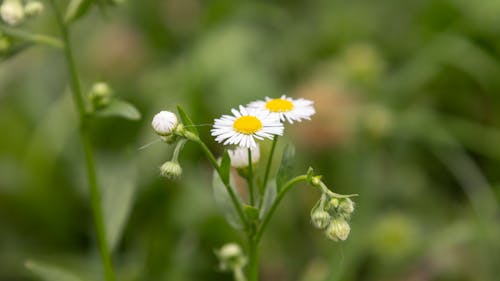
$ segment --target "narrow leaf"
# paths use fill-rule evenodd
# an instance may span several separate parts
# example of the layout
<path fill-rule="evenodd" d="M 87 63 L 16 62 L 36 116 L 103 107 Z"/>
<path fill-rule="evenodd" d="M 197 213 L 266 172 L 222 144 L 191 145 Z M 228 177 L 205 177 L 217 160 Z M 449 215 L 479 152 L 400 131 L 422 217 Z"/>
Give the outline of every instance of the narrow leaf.
<path fill-rule="evenodd" d="M 261 207 L 259 215 L 259 218 L 263 218 L 275 200 L 277 195 L 277 191 L 276 184 L 274 181 L 270 181 L 266 187 L 263 199 L 262 207 Z"/>
<path fill-rule="evenodd" d="M 117 99 L 113 99 L 108 106 L 102 109 L 96 110 L 95 115 L 101 117 L 119 117 L 131 120 L 138 120 L 142 117 L 140 113 L 135 106 L 125 101 Z"/>
<path fill-rule="evenodd" d="M 68 4 L 65 16 L 65 21 L 66 23 L 70 23 L 78 19 L 83 16 L 88 12 L 94 1 L 95 0 L 73 0 Z"/>
<path fill-rule="evenodd" d="M 37 276 L 38 276 L 40 280 L 51 281 L 57 280 L 58 281 L 85 281 L 75 274 L 63 268 L 56 266 L 38 262 L 29 260 L 25 263 L 26 268 Z"/>
<path fill-rule="evenodd" d="M 231 161 L 228 153 L 226 149 L 223 154 L 220 166 L 220 170 L 222 175 L 222 180 L 224 183 L 228 183 L 229 181 L 230 171 L 230 167 Z"/>
<path fill-rule="evenodd" d="M 279 191 L 282 187 L 291 176 L 292 174 L 295 162 L 295 147 L 291 144 L 287 144 L 284 149 L 282 156 L 281 162 L 276 178 L 276 184 Z"/>
<path fill-rule="evenodd" d="M 111 250 L 115 249 L 119 242 L 128 219 L 134 202 L 134 197 L 137 185 L 136 183 L 137 177 L 135 168 L 130 164 L 126 164 L 131 162 L 126 159 L 122 159 L 107 165 L 103 165 L 103 171 L 100 176 L 103 196 L 102 205 L 104 215 L 104 219 L 108 244 Z"/>
<path fill-rule="evenodd" d="M 235 207 L 232 202 L 231 198 L 225 186 L 216 171 L 214 171 L 212 184 L 214 197 L 217 204 L 223 213 L 226 219 L 230 225 L 234 228 L 239 230 L 243 229 L 243 223 L 242 223 Z M 231 177 L 229 180 L 231 184 L 230 185 L 236 195 L 236 192 L 233 187 L 235 187 Z"/>
<path fill-rule="evenodd" d="M 194 125 L 190 118 L 187 114 L 183 109 L 182 107 L 178 105 L 177 108 L 181 120 L 186 129 L 191 132 L 197 135 L 199 135 L 198 131 Z"/>

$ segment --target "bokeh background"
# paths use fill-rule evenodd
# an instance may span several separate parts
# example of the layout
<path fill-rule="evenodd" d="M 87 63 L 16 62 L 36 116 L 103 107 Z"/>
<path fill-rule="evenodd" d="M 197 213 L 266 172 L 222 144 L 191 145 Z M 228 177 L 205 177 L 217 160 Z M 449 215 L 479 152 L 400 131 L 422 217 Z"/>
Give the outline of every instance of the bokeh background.
<path fill-rule="evenodd" d="M 296 188 L 281 204 L 264 238 L 261 250 L 261 279 L 269 281 L 386 280 L 444 280 L 470 281 L 497 280 L 500 273 L 500 215 L 498 207 L 500 186 L 500 0 L 345 1 L 341 0 L 307 1 L 171 0 L 128 1 L 104 12 L 94 8 L 88 16 L 74 24 L 71 35 L 85 92 L 97 81 L 108 81 L 117 96 L 135 104 L 144 118 L 135 122 L 116 118 L 100 119 L 93 124 L 92 133 L 107 219 L 113 221 L 114 257 L 121 280 L 231 280 L 231 275 L 218 271 L 214 250 L 227 242 L 243 243 L 242 237 L 227 224 L 212 198 L 210 167 L 197 147 L 188 143 L 181 157 L 184 179 L 174 182 L 160 177 L 158 167 L 171 156 L 172 149 L 159 141 L 144 149 L 139 148 L 158 139 L 150 128 L 150 119 L 159 110 L 174 110 L 177 103 L 183 106 L 198 125 L 208 124 L 231 108 L 266 96 L 275 97 L 285 94 L 314 100 L 317 112 L 312 121 L 287 127 L 287 136 L 279 141 L 279 148 L 290 141 L 297 146 L 297 175 L 312 166 L 337 193 L 359 193 L 350 237 L 345 243 L 332 242 L 310 225 L 309 212 L 319 195 L 308 187 Z M 68 89 L 68 77 L 61 51 L 42 46 L 34 46 L 0 63 L 0 280 L 38 280 L 23 266 L 28 259 L 62 266 L 91 279 L 101 275 L 91 217 L 75 111 Z M 58 36 L 58 30 L 48 5 L 42 16 L 24 23 L 22 29 Z M 200 126 L 201 133 L 215 152 L 222 149 L 209 135 L 210 126 Z M 263 142 L 263 155 L 269 150 L 269 143 Z"/>

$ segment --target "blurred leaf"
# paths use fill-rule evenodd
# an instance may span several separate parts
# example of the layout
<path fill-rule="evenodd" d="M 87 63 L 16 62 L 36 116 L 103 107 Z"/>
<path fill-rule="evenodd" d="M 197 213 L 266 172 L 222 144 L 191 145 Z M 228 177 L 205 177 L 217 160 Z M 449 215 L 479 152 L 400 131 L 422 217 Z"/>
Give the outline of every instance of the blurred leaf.
<path fill-rule="evenodd" d="M 219 176 L 216 171 L 214 171 L 212 184 L 214 197 L 217 204 L 223 213 L 226 219 L 230 225 L 234 228 L 239 230 L 243 229 L 243 225 L 233 204 L 230 196 L 224 184 L 221 180 Z M 234 188 L 234 183 L 231 176 L 230 179 L 230 185 L 236 195 L 237 194 Z"/>
<path fill-rule="evenodd" d="M 278 171 L 276 178 L 276 185 L 278 189 L 279 191 L 282 187 L 291 176 L 294 167 L 295 161 L 295 147 L 291 144 L 287 144 L 284 149 L 282 156 L 281 164 Z"/>
<path fill-rule="evenodd" d="M 277 191 L 276 182 L 272 181 L 269 181 L 269 183 L 266 187 L 263 199 L 262 208 L 261 206 L 259 217 L 263 218 L 275 200 L 277 195 Z"/>
<path fill-rule="evenodd" d="M 222 180 L 224 183 L 228 183 L 229 182 L 230 172 L 230 167 L 231 161 L 228 153 L 226 149 L 223 154 L 220 166 L 220 170 L 222 175 Z"/>
<path fill-rule="evenodd" d="M 83 16 L 88 12 L 94 1 L 95 0 L 71 0 L 67 7 L 65 17 L 65 21 L 66 23 L 70 23 L 78 19 Z"/>
<path fill-rule="evenodd" d="M 101 117 L 120 117 L 131 120 L 138 120 L 142 117 L 140 113 L 134 105 L 125 101 L 117 99 L 113 99 L 108 106 L 102 109 L 96 110 L 95 115 Z"/>
<path fill-rule="evenodd" d="M 11 47 L 6 51 L 8 52 L 0 53 L 0 62 L 3 62 L 14 57 L 26 49 L 34 45 L 31 43 L 26 43 L 24 44 L 16 45 L 15 47 Z"/>
<path fill-rule="evenodd" d="M 34 261 L 28 260 L 25 264 L 26 268 L 40 278 L 40 280 L 53 281 L 57 280 L 58 281 L 83 281 L 85 280 L 71 272 L 63 268 L 55 266 Z"/>
<path fill-rule="evenodd" d="M 32 33 L 28 31 L 22 30 L 17 29 L 5 26 L 0 24 L 0 31 L 13 38 L 34 43 L 43 44 L 58 48 L 62 48 L 63 44 L 61 40 L 47 35 Z"/>
<path fill-rule="evenodd" d="M 101 175 L 102 179 L 103 209 L 107 238 L 111 251 L 116 248 L 121 238 L 124 227 L 125 226 L 134 202 L 134 196 L 137 184 L 136 183 L 136 174 L 132 165 L 126 165 L 127 161 L 118 161 L 113 165 L 103 166 L 104 171 Z"/>
<path fill-rule="evenodd" d="M 181 106 L 178 105 L 177 108 L 178 111 L 182 122 L 186 129 L 191 132 L 197 135 L 199 135 L 198 131 L 194 125 L 194 124 L 186 113 Z"/>

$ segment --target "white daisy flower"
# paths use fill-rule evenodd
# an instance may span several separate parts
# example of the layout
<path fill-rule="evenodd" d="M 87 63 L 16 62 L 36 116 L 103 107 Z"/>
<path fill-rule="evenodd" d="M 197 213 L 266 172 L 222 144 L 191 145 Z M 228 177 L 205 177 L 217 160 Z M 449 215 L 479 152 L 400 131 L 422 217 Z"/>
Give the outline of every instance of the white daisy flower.
<path fill-rule="evenodd" d="M 261 140 L 265 138 L 272 139 L 274 135 L 283 135 L 284 128 L 277 117 L 265 111 L 250 109 L 240 106 L 238 110 L 232 109 L 233 116 L 229 115 L 223 115 L 221 118 L 215 119 L 214 125 L 211 132 L 217 142 L 224 143 L 224 145 L 238 145 L 242 147 L 249 148 L 256 147 L 257 145 L 255 139 Z"/>
<path fill-rule="evenodd" d="M 248 167 L 249 162 L 248 155 L 248 149 L 240 146 L 239 146 L 234 149 L 229 149 L 228 152 L 229 156 L 231 160 L 231 166 L 237 168 L 243 168 Z M 252 164 L 258 163 L 260 159 L 260 149 L 258 145 L 257 146 L 250 148 Z"/>
<path fill-rule="evenodd" d="M 170 135 L 177 126 L 178 124 L 177 116 L 173 113 L 168 111 L 161 111 L 154 116 L 151 124 L 154 130 L 158 135 L 162 136 L 166 136 Z"/>
<path fill-rule="evenodd" d="M 300 98 L 301 99 L 293 99 L 284 95 L 279 98 L 273 99 L 266 97 L 264 101 L 256 101 L 252 102 L 247 106 L 250 108 L 259 109 L 267 111 L 271 113 L 271 115 L 277 116 L 282 121 L 287 121 L 291 124 L 295 121 L 299 122 L 305 119 L 310 120 L 310 116 L 315 115 L 315 111 L 312 101 Z"/>

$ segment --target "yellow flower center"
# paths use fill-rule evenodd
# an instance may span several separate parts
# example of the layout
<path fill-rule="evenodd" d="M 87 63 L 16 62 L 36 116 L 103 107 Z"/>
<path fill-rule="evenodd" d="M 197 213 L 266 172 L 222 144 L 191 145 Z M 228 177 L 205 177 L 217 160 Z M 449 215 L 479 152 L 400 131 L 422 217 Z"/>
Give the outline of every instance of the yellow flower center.
<path fill-rule="evenodd" d="M 265 105 L 268 110 L 272 112 L 287 112 L 292 110 L 294 106 L 293 103 L 288 100 L 284 99 L 273 99 L 268 101 L 267 101 Z"/>
<path fill-rule="evenodd" d="M 253 116 L 242 116 L 235 120 L 233 127 L 237 132 L 244 134 L 252 134 L 256 132 L 262 128 L 262 122 L 257 118 Z"/>

